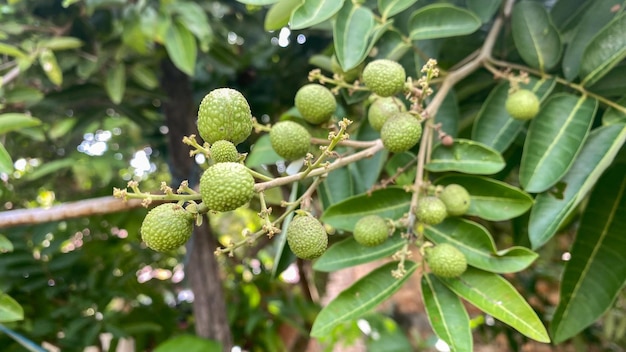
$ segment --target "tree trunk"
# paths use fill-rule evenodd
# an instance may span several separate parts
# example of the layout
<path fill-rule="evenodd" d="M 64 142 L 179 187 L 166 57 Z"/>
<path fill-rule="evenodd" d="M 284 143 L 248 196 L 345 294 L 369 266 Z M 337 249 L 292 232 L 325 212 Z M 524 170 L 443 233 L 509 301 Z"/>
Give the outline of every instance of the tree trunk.
<path fill-rule="evenodd" d="M 198 336 L 212 339 L 220 342 L 226 351 L 231 349 L 232 341 L 226 311 L 226 306 L 217 262 L 214 255 L 216 249 L 214 240 L 206 217 L 202 226 L 195 228 L 190 247 L 190 256 L 186 267 L 188 276 L 194 296 L 193 311 L 195 319 L 195 331 Z M 161 86 L 168 98 L 162 105 L 168 129 L 169 163 L 173 179 L 173 189 L 177 188 L 181 181 L 188 179 L 191 187 L 195 186 L 199 179 L 199 170 L 193 159 L 189 157 L 189 148 L 182 143 L 182 138 L 191 134 L 197 134 L 195 121 L 196 113 L 190 81 L 188 77 L 174 66 L 171 61 L 166 59 L 161 64 L 163 75 L 161 81 Z"/>

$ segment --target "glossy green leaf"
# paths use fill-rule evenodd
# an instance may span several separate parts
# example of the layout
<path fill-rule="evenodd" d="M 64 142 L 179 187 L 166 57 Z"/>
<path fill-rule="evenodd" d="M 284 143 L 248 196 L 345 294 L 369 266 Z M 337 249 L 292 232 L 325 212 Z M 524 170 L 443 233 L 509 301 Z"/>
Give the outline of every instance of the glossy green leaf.
<path fill-rule="evenodd" d="M 349 165 L 348 166 L 354 181 L 354 192 L 357 194 L 369 191 L 377 182 L 387 160 L 387 150 L 383 149 L 370 157 L 365 158 Z M 379 133 L 372 128 L 370 124 L 366 123 L 360 125 L 359 129 L 356 135 L 356 139 L 360 141 L 371 141 L 379 138 Z"/>
<path fill-rule="evenodd" d="M 624 62 L 619 64 L 615 67 L 606 75 L 600 79 L 589 88 L 592 91 L 597 94 L 608 97 L 620 97 L 626 95 L 626 82 L 623 78 L 626 74 L 626 62 Z"/>
<path fill-rule="evenodd" d="M 438 337 L 447 343 L 453 351 L 461 352 L 466 351 L 471 352 L 473 349 L 473 341 L 468 314 L 460 299 L 432 274 L 423 274 L 421 281 L 421 291 L 425 309 L 431 326 Z"/>
<path fill-rule="evenodd" d="M 567 217 L 586 196 L 588 192 L 595 184 L 604 171 L 609 167 L 622 146 L 626 141 L 626 124 L 617 124 L 599 128 L 591 132 L 580 153 L 567 173 L 559 182 L 565 186 L 563 192 L 559 194 L 552 192 L 545 192 L 538 195 L 535 201 L 535 205 L 531 211 L 528 228 L 529 237 L 533 248 L 538 248 L 550 240 Z"/>
<path fill-rule="evenodd" d="M 186 26 L 178 21 L 174 21 L 167 29 L 165 36 L 165 40 L 164 44 L 167 52 L 170 58 L 176 67 L 188 75 L 193 76 L 196 61 L 197 49 L 196 39 Z"/>
<path fill-rule="evenodd" d="M 147 89 L 156 89 L 159 85 L 159 81 L 155 71 L 142 64 L 135 64 L 130 68 L 129 72 L 133 80 L 142 86 Z"/>
<path fill-rule="evenodd" d="M 315 320 L 310 335 L 317 338 L 325 336 L 337 325 L 350 320 L 358 318 L 384 301 L 394 294 L 411 275 L 418 266 L 416 263 L 406 260 L 405 265 L 406 274 L 401 278 L 397 279 L 392 276 L 391 272 L 397 268 L 397 263 L 393 262 L 387 263 L 376 269 L 360 279 L 347 289 L 342 292 L 332 301 L 320 311 Z"/>
<path fill-rule="evenodd" d="M 266 31 L 278 30 L 287 25 L 288 25 L 291 15 L 295 9 L 299 6 L 304 3 L 304 0 L 279 0 L 272 5 L 265 16 L 264 27 Z"/>
<path fill-rule="evenodd" d="M 44 72 L 50 81 L 54 84 L 58 86 L 62 85 L 63 79 L 63 74 L 61 69 L 58 64 L 55 54 L 49 49 L 45 49 L 41 51 L 39 57 L 39 61 L 42 68 Z"/>
<path fill-rule="evenodd" d="M 623 34 L 626 33 L 626 14 L 623 14 L 613 20 L 596 35 L 585 49 L 580 66 L 580 76 L 582 79 L 581 85 L 591 85 L 607 74 L 610 70 L 626 57 L 626 36 Z"/>
<path fill-rule="evenodd" d="M 70 168 L 76 164 L 76 160 L 72 158 L 66 158 L 64 159 L 60 159 L 47 162 L 36 168 L 33 172 L 27 173 L 24 177 L 25 180 L 31 181 L 36 180 L 54 173 L 58 172 L 63 169 Z"/>
<path fill-rule="evenodd" d="M 519 216 L 527 212 L 533 205 L 533 199 L 529 194 L 518 188 L 501 181 L 485 177 L 465 175 L 449 175 L 436 180 L 436 184 L 446 185 L 454 183 L 463 186 L 470 194 L 471 200 L 467 215 L 475 216 L 492 221 L 502 221 L 511 219 Z"/>
<path fill-rule="evenodd" d="M 238 2 L 249 5 L 255 5 L 259 6 L 266 5 L 270 5 L 279 2 L 279 0 L 237 0 Z"/>
<path fill-rule="evenodd" d="M 584 14 L 576 25 L 576 30 L 564 53 L 562 64 L 563 73 L 566 79 L 572 80 L 578 76 L 582 59 L 586 48 L 597 33 L 609 22 L 615 17 L 616 13 L 610 10 L 613 6 L 621 4 L 624 0 L 598 0 L 594 1 L 588 6 L 577 6 L 568 0 L 568 3 L 561 8 L 573 9 L 584 9 Z M 555 15 L 555 9 L 551 12 Z M 565 12 L 561 9 L 561 13 Z"/>
<path fill-rule="evenodd" d="M 505 104 L 510 86 L 508 82 L 503 82 L 495 87 L 491 92 L 483 104 L 478 114 L 472 130 L 472 140 L 482 143 L 500 152 L 504 152 L 513 142 L 518 135 L 523 129 L 526 122 L 524 121 L 515 119 L 506 111 Z M 539 80 L 533 77 L 527 85 L 521 85 L 521 87 L 533 91 L 542 102 L 550 93 L 556 84 L 556 80 Z"/>
<path fill-rule="evenodd" d="M 12 159 L 10 155 L 2 143 L 0 143 L 0 173 L 4 173 L 9 174 L 13 172 L 14 170 L 14 165 Z"/>
<path fill-rule="evenodd" d="M 278 161 L 283 159 L 272 149 L 269 134 L 265 134 L 258 139 L 253 145 L 249 154 L 246 158 L 245 163 L 247 167 L 254 168 L 263 165 L 269 165 L 274 164 Z"/>
<path fill-rule="evenodd" d="M 428 239 L 437 244 L 444 243 L 450 243 L 456 247 L 465 254 L 469 265 L 491 272 L 502 273 L 513 273 L 523 270 L 533 263 L 539 255 L 527 248 L 518 246 L 512 247 L 505 250 L 498 251 L 496 247 L 493 239 L 488 230 L 481 225 L 471 221 L 459 218 L 447 218 L 445 221 L 435 226 L 428 226 L 425 230 L 425 234 Z"/>
<path fill-rule="evenodd" d="M 472 12 L 462 8 L 450 4 L 440 3 L 426 6 L 415 11 L 411 16 L 409 23 L 409 28 L 410 32 L 409 37 L 413 40 L 420 40 L 440 38 L 467 35 L 472 33 L 479 29 L 482 23 L 480 19 Z"/>
<path fill-rule="evenodd" d="M 42 48 L 46 48 L 55 51 L 73 49 L 81 47 L 83 43 L 80 39 L 73 37 L 52 37 L 54 38 L 47 39 L 38 43 Z"/>
<path fill-rule="evenodd" d="M 24 319 L 24 313 L 23 309 L 20 304 L 7 294 L 0 291 L 0 323 L 11 322 L 18 321 Z"/>
<path fill-rule="evenodd" d="M 356 222 L 361 218 L 367 215 L 378 215 L 387 218 L 394 219 L 399 219 L 404 213 L 408 212 L 411 198 L 411 193 L 405 191 L 404 189 L 395 187 L 387 187 L 389 188 L 373 191 L 371 195 L 363 194 L 352 197 L 333 205 L 326 209 L 320 220 L 338 229 L 352 231 Z"/>
<path fill-rule="evenodd" d="M 289 267 L 289 265 L 296 260 L 296 256 L 290 249 L 287 244 L 287 239 L 286 237 L 287 229 L 296 213 L 292 212 L 286 216 L 281 225 L 281 233 L 273 241 L 276 248 L 276 253 L 274 257 L 274 264 L 272 268 L 272 278 L 276 278 Z M 291 192 L 288 201 L 290 202 L 294 202 L 298 199 L 299 182 L 294 182 L 291 186 Z"/>
<path fill-rule="evenodd" d="M 489 22 L 501 6 L 502 0 L 466 0 L 467 7 L 480 18 L 483 23 Z"/>
<path fill-rule="evenodd" d="M 0 115 L 0 135 L 13 131 L 19 130 L 25 128 L 37 126 L 41 124 L 41 121 L 38 119 L 29 115 L 21 113 L 5 113 Z"/>
<path fill-rule="evenodd" d="M 537 116 L 532 120 L 524 146 L 519 175 L 520 182 L 527 192 L 536 193 L 542 192 L 553 186 L 568 170 L 582 147 L 587 136 L 598 105 L 596 100 L 567 94 L 559 94 L 551 97 L 544 105 Z"/>
<path fill-rule="evenodd" d="M 12 90 L 4 91 L 4 95 L 5 103 L 10 104 L 15 104 L 15 103 L 31 105 L 36 103 L 42 100 L 45 96 L 40 89 L 33 88 L 29 87 L 14 87 L 10 89 Z"/>
<path fill-rule="evenodd" d="M 523 1 L 516 4 L 513 9 L 512 14 L 512 33 L 515 45 L 519 54 L 526 63 L 532 67 L 545 71 L 549 70 L 559 62 L 562 50 L 562 43 L 557 29 L 552 23 L 549 15 L 543 5 L 539 3 L 530 1 Z"/>
<path fill-rule="evenodd" d="M 354 187 L 355 187 L 353 178 L 348 168 L 344 167 L 331 171 L 320 185 L 317 190 L 319 193 L 322 201 L 325 208 L 344 200 L 354 195 Z"/>
<path fill-rule="evenodd" d="M 179 16 L 181 21 L 189 31 L 195 35 L 199 42 L 202 51 L 206 53 L 209 49 L 209 46 L 213 38 L 213 33 L 209 23 L 209 19 L 204 9 L 199 4 L 192 2 L 175 2 L 170 5 L 171 11 Z"/>
<path fill-rule="evenodd" d="M 14 248 L 13 245 L 9 239 L 4 236 L 5 235 L 0 234 L 0 253 L 12 252 Z"/>
<path fill-rule="evenodd" d="M 407 241 L 400 236 L 400 233 L 396 233 L 381 245 L 373 247 L 366 247 L 356 242 L 352 236 L 342 241 L 331 246 L 315 263 L 312 267 L 317 271 L 330 272 L 384 258 L 389 257 L 402 248 Z"/>
<path fill-rule="evenodd" d="M 105 88 L 109 97 L 114 104 L 120 104 L 123 98 L 126 86 L 126 74 L 125 65 L 119 61 L 112 69 L 108 71 L 106 78 L 105 84 Z"/>
<path fill-rule="evenodd" d="M 337 15 L 333 24 L 333 32 L 335 52 L 338 61 L 345 72 L 359 65 L 365 58 L 368 53 L 369 39 L 375 28 L 374 16 L 369 8 L 354 5 L 351 1 L 347 1 Z"/>
<path fill-rule="evenodd" d="M 581 13 L 585 13 L 588 9 L 589 4 L 595 2 L 600 2 L 595 0 L 557 0 L 553 7 L 550 10 L 550 16 L 554 24 L 562 34 L 564 32 L 569 28 L 579 24 Z"/>
<path fill-rule="evenodd" d="M 602 117 L 602 121 L 603 125 L 608 125 L 620 123 L 626 123 L 626 113 L 618 110 L 610 106 L 604 113 Z M 626 96 L 615 102 L 626 109 Z"/>
<path fill-rule="evenodd" d="M 23 58 L 27 57 L 27 54 L 15 46 L 8 44 L 4 43 L 0 43 L 0 54 L 5 55 L 6 55 L 18 58 Z"/>
<path fill-rule="evenodd" d="M 458 133 L 458 128 L 459 122 L 461 118 L 459 110 L 459 106 L 456 95 L 452 89 L 446 96 L 439 109 L 434 119 L 434 123 L 441 124 L 441 130 L 452 137 L 456 137 Z"/>
<path fill-rule="evenodd" d="M 507 324 L 526 336 L 540 342 L 549 343 L 550 339 L 546 330 L 538 316 L 532 308 L 507 280 L 496 274 L 469 267 L 467 271 L 457 279 L 451 279 L 439 278 L 446 286 L 459 296 L 486 313 Z"/>
<path fill-rule="evenodd" d="M 608 310 L 626 283 L 626 238 L 623 233 L 626 226 L 626 176 L 626 164 L 618 164 L 606 172 L 600 179 L 592 193 L 582 218 L 571 252 L 571 259 L 566 263 L 561 282 L 559 305 L 554 314 L 550 330 L 556 343 L 566 340 L 590 325 Z"/>
<path fill-rule="evenodd" d="M 390 158 L 385 166 L 385 170 L 389 178 L 395 178 L 393 184 L 401 186 L 412 185 L 414 181 L 416 173 L 416 169 L 414 165 L 416 164 L 416 156 L 410 152 L 396 153 Z"/>
<path fill-rule="evenodd" d="M 193 335 L 179 335 L 171 338 L 162 343 L 155 348 L 153 352 L 175 352 L 179 351 L 192 352 L 218 352 L 222 351 L 222 347 L 220 343 Z"/>
<path fill-rule="evenodd" d="M 456 171 L 471 174 L 492 174 L 496 173 L 504 168 L 505 163 L 500 153 L 491 148 L 480 143 L 465 139 L 455 139 L 454 143 L 451 147 L 447 147 L 440 144 L 436 145 L 432 152 L 430 162 L 426 165 L 426 169 L 433 172 Z"/>
<path fill-rule="evenodd" d="M 401 34 L 397 32 L 393 31 L 386 31 L 379 40 L 375 42 L 377 50 L 376 58 L 384 58 L 396 61 L 400 60 L 404 55 L 411 47 L 411 46 L 404 41 Z"/>
<path fill-rule="evenodd" d="M 378 10 L 381 15 L 382 19 L 387 19 L 401 12 L 409 7 L 419 0 L 378 0 L 377 5 L 378 3 Z"/>
<path fill-rule="evenodd" d="M 290 27 L 295 30 L 307 28 L 323 22 L 329 19 L 339 11 L 343 7 L 344 0 L 305 0 L 300 6 L 295 9 L 291 16 Z"/>

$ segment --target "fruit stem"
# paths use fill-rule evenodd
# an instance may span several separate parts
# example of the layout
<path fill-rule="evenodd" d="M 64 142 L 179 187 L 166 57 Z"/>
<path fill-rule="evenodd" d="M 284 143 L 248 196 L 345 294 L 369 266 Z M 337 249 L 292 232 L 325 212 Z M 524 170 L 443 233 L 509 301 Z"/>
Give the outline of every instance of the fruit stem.
<path fill-rule="evenodd" d="M 368 148 L 374 146 L 376 143 L 376 141 L 360 141 L 348 140 L 338 141 L 337 145 L 342 146 L 357 148 Z M 311 138 L 311 143 L 314 144 L 325 145 L 329 145 L 332 141 L 327 140 L 329 139 L 316 138 L 312 137 L 314 138 Z"/>
<path fill-rule="evenodd" d="M 345 118 L 339 123 L 340 128 L 338 132 L 330 132 L 328 138 L 331 142 L 327 146 L 323 146 L 319 148 L 323 151 L 322 153 L 313 164 L 310 164 L 307 169 L 302 172 L 301 179 L 306 178 L 309 173 L 313 170 L 318 168 L 324 160 L 333 155 L 332 152 L 339 142 L 346 140 L 349 136 L 345 133 L 347 128 L 347 127 L 353 122 Z"/>
<path fill-rule="evenodd" d="M 275 179 L 255 171 L 249 168 L 247 168 L 250 173 L 254 177 L 261 180 L 266 181 L 271 181 Z"/>

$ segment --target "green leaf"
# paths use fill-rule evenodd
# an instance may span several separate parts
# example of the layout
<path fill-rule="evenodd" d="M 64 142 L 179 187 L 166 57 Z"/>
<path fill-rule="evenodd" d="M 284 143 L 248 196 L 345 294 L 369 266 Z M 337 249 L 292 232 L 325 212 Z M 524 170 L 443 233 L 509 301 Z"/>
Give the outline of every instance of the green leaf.
<path fill-rule="evenodd" d="M 379 176 L 382 171 L 387 160 L 387 151 L 383 149 L 372 156 L 358 161 L 349 165 L 348 168 L 351 172 L 355 187 L 354 190 L 355 193 L 363 193 L 369 191 L 374 184 L 378 181 Z M 366 123 L 361 125 L 356 135 L 356 139 L 360 141 L 369 141 L 376 140 L 380 136 L 378 132 L 373 129 L 370 124 Z"/>
<path fill-rule="evenodd" d="M 501 6 L 502 0 L 468 0 L 466 1 L 468 9 L 475 13 L 479 17 L 483 23 L 488 23 Z"/>
<path fill-rule="evenodd" d="M 289 267 L 289 265 L 296 260 L 296 256 L 290 249 L 287 244 L 287 229 L 295 214 L 294 212 L 290 212 L 285 218 L 282 223 L 281 233 L 273 241 L 276 248 L 276 253 L 274 257 L 274 264 L 272 268 L 272 278 L 276 278 Z M 291 186 L 291 190 L 288 202 L 295 202 L 298 197 L 299 182 L 294 182 Z"/>
<path fill-rule="evenodd" d="M 198 4 L 193 2 L 188 2 L 175 2 L 170 5 L 171 11 L 179 15 L 181 21 L 189 31 L 195 35 L 199 42 L 202 51 L 206 53 L 209 49 L 209 46 L 213 38 L 213 32 L 209 24 L 210 23 L 206 13 L 202 7 Z"/>
<path fill-rule="evenodd" d="M 566 5 L 562 6 L 564 9 L 557 12 L 553 8 L 552 14 L 566 13 L 565 8 L 572 9 L 584 9 L 584 14 L 576 25 L 576 30 L 571 40 L 568 44 L 565 50 L 562 63 L 562 67 L 565 78 L 571 81 L 577 77 L 585 49 L 589 44 L 594 36 L 615 17 L 616 13 L 610 10 L 613 6 L 621 4 L 624 0 L 598 0 L 594 1 L 587 7 L 574 5 L 568 0 Z"/>
<path fill-rule="evenodd" d="M 624 62 L 619 64 L 615 67 L 606 75 L 600 79 L 590 87 L 590 90 L 597 94 L 608 97 L 617 97 L 626 95 L 626 80 L 622 79 L 626 74 L 626 62 Z"/>
<path fill-rule="evenodd" d="M 423 274 L 421 281 L 421 291 L 425 309 L 431 326 L 436 334 L 451 347 L 451 350 L 459 352 L 466 351 L 472 351 L 473 341 L 468 314 L 460 299 L 444 285 L 432 274 Z"/>
<path fill-rule="evenodd" d="M 416 164 L 416 156 L 410 152 L 404 152 L 402 153 L 394 154 L 387 162 L 385 166 L 386 173 L 390 176 L 396 176 L 394 184 L 399 186 L 412 185 L 414 181 L 417 169 L 411 166 Z"/>
<path fill-rule="evenodd" d="M 396 292 L 415 270 L 419 266 L 415 263 L 410 261 L 405 261 L 405 266 L 406 274 L 401 278 L 397 279 L 392 276 L 391 272 L 397 268 L 397 262 L 391 262 L 381 266 L 360 279 L 347 289 L 340 293 L 337 297 L 321 310 L 314 322 L 310 335 L 317 338 L 325 336 L 332 331 L 335 326 L 347 321 L 358 318 L 387 299 Z"/>
<path fill-rule="evenodd" d="M 435 146 L 431 155 L 431 161 L 426 165 L 426 169 L 433 172 L 456 171 L 471 174 L 492 174 L 496 173 L 504 168 L 505 164 L 501 154 L 491 148 L 480 143 L 465 139 L 455 139 L 454 143 L 451 147 L 443 146 L 441 143 Z"/>
<path fill-rule="evenodd" d="M 119 105 L 123 99 L 124 93 L 126 86 L 126 77 L 125 66 L 122 62 L 118 62 L 112 69 L 108 71 L 106 78 L 105 84 L 105 88 L 109 97 L 114 104 Z"/>
<path fill-rule="evenodd" d="M 626 57 L 626 36 L 623 35 L 626 31 L 626 13 L 612 21 L 597 34 L 585 49 L 580 66 L 580 76 L 582 79 L 581 85 L 591 85 L 607 74 L 610 70 Z"/>
<path fill-rule="evenodd" d="M 255 5 L 259 6 L 266 5 L 270 5 L 278 2 L 280 0 L 237 0 L 238 2 L 249 5 Z"/>
<path fill-rule="evenodd" d="M 378 0 L 378 9 L 383 19 L 387 19 L 401 12 L 409 7 L 419 0 Z"/>
<path fill-rule="evenodd" d="M 590 128 L 598 105 L 596 100 L 562 93 L 550 97 L 538 114 L 532 121 L 525 141 L 519 174 L 520 182 L 527 192 L 536 193 L 542 192 L 553 186 L 568 170 L 582 147 Z"/>
<path fill-rule="evenodd" d="M 77 163 L 76 159 L 70 158 L 65 158 L 67 159 L 62 159 L 50 161 L 45 163 L 37 168 L 31 173 L 27 173 L 24 177 L 25 180 L 30 181 L 36 180 L 54 173 L 58 172 L 63 169 L 72 167 Z"/>
<path fill-rule="evenodd" d="M 5 235 L 0 234 L 0 253 L 12 252 L 14 248 L 13 245 L 9 239 L 4 236 Z"/>
<path fill-rule="evenodd" d="M 472 130 L 472 140 L 482 143 L 500 152 L 503 152 L 512 144 L 527 122 L 515 119 L 506 111 L 505 104 L 510 86 L 508 82 L 503 82 L 495 87 L 491 92 L 483 104 L 478 114 Z M 553 89 L 556 84 L 556 80 L 552 79 L 546 80 L 545 79 L 539 80 L 532 76 L 528 85 L 522 84 L 521 87 L 533 91 L 541 101 L 545 99 Z"/>
<path fill-rule="evenodd" d="M 258 167 L 262 165 L 271 165 L 282 159 L 273 149 L 270 141 L 269 134 L 263 134 L 254 144 L 251 149 L 250 154 L 246 158 L 245 163 L 249 168 L 253 168 Z"/>
<path fill-rule="evenodd" d="M 566 264 L 561 281 L 560 300 L 554 315 L 550 329 L 556 344 L 573 336 L 591 324 L 607 311 L 622 290 L 626 281 L 626 259 L 623 254 L 626 253 L 626 238 L 623 233 L 626 226 L 626 179 L 626 164 L 618 164 L 603 175 L 591 195 L 580 224 L 571 252 L 571 258 Z"/>
<path fill-rule="evenodd" d="M 343 7 L 344 0 L 305 0 L 304 3 L 294 10 L 291 16 L 290 27 L 295 30 L 307 28 L 323 22 L 327 20 L 337 13 Z"/>
<path fill-rule="evenodd" d="M 538 254 L 525 247 L 516 246 L 498 252 L 492 237 L 486 228 L 474 222 L 459 218 L 447 218 L 445 221 L 435 226 L 427 226 L 425 229 L 425 234 L 428 239 L 437 244 L 446 243 L 452 244 L 465 254 L 469 265 L 491 272 L 502 273 L 513 273 L 523 270 L 533 263 L 538 256 Z"/>
<path fill-rule="evenodd" d="M 549 343 L 550 339 L 546 330 L 538 316 L 531 307 L 509 282 L 497 274 L 487 272 L 470 267 L 459 279 L 451 279 L 439 278 L 446 286 L 459 296 L 486 313 L 507 324 L 526 336 L 540 342 Z"/>
<path fill-rule="evenodd" d="M 398 232 L 381 245 L 373 247 L 368 247 L 361 245 L 354 240 L 353 236 L 331 246 L 313 265 L 313 269 L 317 271 L 330 272 L 357 265 L 374 261 L 382 258 L 389 257 L 399 250 L 407 241 L 401 237 Z"/>
<path fill-rule="evenodd" d="M 375 28 L 374 16 L 369 8 L 354 5 L 351 1 L 347 1 L 342 8 L 337 14 L 333 26 L 333 32 L 335 52 L 338 61 L 343 70 L 347 71 L 359 65 L 365 58 L 368 53 L 369 39 Z"/>
<path fill-rule="evenodd" d="M 213 340 L 206 339 L 192 335 L 180 335 L 169 339 L 157 346 L 154 350 L 154 352 L 175 352 L 179 351 L 192 352 L 221 352 L 222 348 L 221 344 Z"/>
<path fill-rule="evenodd" d="M 280 0 L 270 7 L 265 17 L 264 26 L 266 31 L 276 30 L 280 29 L 288 24 L 292 14 L 297 7 L 304 3 L 304 0 Z"/>
<path fill-rule="evenodd" d="M 480 28 L 481 24 L 481 20 L 472 12 L 462 8 L 450 4 L 440 3 L 426 6 L 415 11 L 411 16 L 409 24 L 410 33 L 409 37 L 413 40 L 420 40 L 451 37 L 471 34 Z"/>
<path fill-rule="evenodd" d="M 529 1 L 519 2 L 514 6 L 512 13 L 512 33 L 515 45 L 519 54 L 526 63 L 530 66 L 539 69 L 543 72 L 549 70 L 559 62 L 562 50 L 561 40 L 557 29 L 552 23 L 549 15 L 541 3 Z"/>
<path fill-rule="evenodd" d="M 331 206 L 324 212 L 320 220 L 338 229 L 352 231 L 357 221 L 361 218 L 367 215 L 378 215 L 385 218 L 398 219 L 409 210 L 409 206 L 411 198 L 411 193 L 406 192 L 403 188 L 389 187 L 387 188 L 374 191 L 371 195 L 363 194 L 352 197 Z"/>
<path fill-rule="evenodd" d="M 5 104 L 13 104 L 17 103 L 30 105 L 38 102 L 42 100 L 45 96 L 40 89 L 33 88 L 29 87 L 15 87 L 10 90 L 4 92 Z"/>
<path fill-rule="evenodd" d="M 13 172 L 14 170 L 14 165 L 12 159 L 10 155 L 2 143 L 0 143 L 0 173 L 4 173 L 9 174 Z"/>
<path fill-rule="evenodd" d="M 63 78 L 63 74 L 61 69 L 58 64 L 55 54 L 49 49 L 43 49 L 39 56 L 39 61 L 42 68 L 44 72 L 50 81 L 54 84 L 58 86 L 62 85 Z"/>
<path fill-rule="evenodd" d="M 132 78 L 136 82 L 145 88 L 151 90 L 157 88 L 159 85 L 159 81 L 155 71 L 151 69 L 147 66 L 142 64 L 136 64 L 131 67 L 129 71 Z"/>
<path fill-rule="evenodd" d="M 379 40 L 375 43 L 377 50 L 376 58 L 384 58 L 396 61 L 399 61 L 404 55 L 411 47 L 411 46 L 404 41 L 401 34 L 397 32 L 393 31 L 386 31 Z"/>
<path fill-rule="evenodd" d="M 561 195 L 550 192 L 545 192 L 538 195 L 530 215 L 528 230 L 530 240 L 533 249 L 537 249 L 550 240 L 569 215 L 586 196 L 588 192 L 612 162 L 622 146 L 626 141 L 626 124 L 617 124 L 599 128 L 591 132 L 580 153 L 565 176 L 559 181 L 566 187 Z"/>
<path fill-rule="evenodd" d="M 618 110 L 610 106 L 604 113 L 602 117 L 602 121 L 603 125 L 608 125 L 620 123 L 626 123 L 626 113 Z M 626 108 L 626 97 L 624 97 L 619 100 L 616 103 L 621 106 Z"/>
<path fill-rule="evenodd" d="M 26 58 L 27 54 L 22 51 L 18 48 L 12 45 L 4 43 L 0 43 L 0 54 L 5 55 L 12 56 L 18 58 Z"/>
<path fill-rule="evenodd" d="M 518 188 L 510 185 L 504 182 L 485 177 L 465 175 L 449 175 L 436 180 L 436 184 L 448 185 L 449 184 L 458 184 L 466 188 L 470 195 L 471 200 L 467 215 L 473 216 L 477 216 L 486 220 L 495 221 L 503 221 L 517 217 L 527 212 L 533 205 L 533 199 L 530 195 Z"/>
<path fill-rule="evenodd" d="M 0 323 L 19 321 L 24 319 L 24 313 L 23 309 L 20 304 L 7 294 L 0 291 Z"/>
<path fill-rule="evenodd" d="M 0 115 L 0 135 L 5 134 L 9 132 L 19 130 L 25 128 L 37 126 L 41 124 L 40 120 L 29 115 L 21 113 L 5 113 Z"/>
<path fill-rule="evenodd" d="M 354 182 L 348 167 L 332 170 L 318 188 L 324 207 L 325 208 L 344 200 L 354 195 Z"/>
<path fill-rule="evenodd" d="M 164 45 L 170 58 L 176 67 L 188 75 L 193 76 L 196 61 L 197 51 L 197 45 L 194 36 L 186 26 L 178 21 L 175 21 L 167 28 Z"/>
<path fill-rule="evenodd" d="M 74 37 L 54 37 L 49 39 L 43 40 L 39 42 L 39 46 L 55 51 L 65 50 L 78 48 L 82 46 L 83 42 L 79 39 Z"/>

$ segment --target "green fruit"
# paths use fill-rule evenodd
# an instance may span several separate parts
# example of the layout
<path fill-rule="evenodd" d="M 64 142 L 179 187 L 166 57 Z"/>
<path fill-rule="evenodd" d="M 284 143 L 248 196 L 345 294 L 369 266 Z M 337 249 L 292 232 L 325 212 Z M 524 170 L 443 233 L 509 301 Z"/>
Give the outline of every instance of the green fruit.
<path fill-rule="evenodd" d="M 446 206 L 439 198 L 432 196 L 428 196 L 419 199 L 418 202 L 415 213 L 419 221 L 427 225 L 435 225 L 440 223 L 446 218 L 447 214 Z"/>
<path fill-rule="evenodd" d="M 337 74 L 342 76 L 344 81 L 351 83 L 358 78 L 363 68 L 364 63 L 362 63 L 356 67 L 349 70 L 347 72 L 343 70 L 334 54 L 331 58 L 331 68 L 333 73 Z"/>
<path fill-rule="evenodd" d="M 328 88 L 318 84 L 307 84 L 298 90 L 295 96 L 295 106 L 305 120 L 312 124 L 320 124 L 328 121 L 336 110 L 336 101 L 334 96 Z"/>
<path fill-rule="evenodd" d="M 223 140 L 219 140 L 212 144 L 210 148 L 210 153 L 212 158 L 215 163 L 230 162 L 236 162 L 239 158 L 239 154 L 235 146 L 232 142 Z"/>
<path fill-rule="evenodd" d="M 199 187 L 202 200 L 210 210 L 223 212 L 237 209 L 250 201 L 254 194 L 254 179 L 245 166 L 241 164 L 233 162 L 225 162 L 215 164 L 210 167 L 202 174 Z"/>
<path fill-rule="evenodd" d="M 443 243 L 432 247 L 427 247 L 425 250 L 425 258 L 432 273 L 438 276 L 446 278 L 454 278 L 463 274 L 467 268 L 467 261 L 465 255 L 455 247 L 447 243 Z"/>
<path fill-rule="evenodd" d="M 470 196 L 465 188 L 457 184 L 451 184 L 446 186 L 439 196 L 439 197 L 446 207 L 448 215 L 453 216 L 460 216 L 465 214 L 468 210 L 470 206 Z"/>
<path fill-rule="evenodd" d="M 389 228 L 386 220 L 377 215 L 368 215 L 357 221 L 353 232 L 354 238 L 359 244 L 370 247 L 377 246 L 385 242 L 389 235 Z"/>
<path fill-rule="evenodd" d="M 200 136 L 207 142 L 211 144 L 219 140 L 226 140 L 238 144 L 247 139 L 252 130 L 252 116 L 250 108 L 247 101 L 243 95 L 236 90 L 228 88 L 220 88 L 212 91 L 204 97 L 200 105 L 198 116 L 198 128 Z"/>
<path fill-rule="evenodd" d="M 175 249 L 181 246 L 187 242 L 191 236 L 193 229 L 194 215 L 175 203 L 166 203 L 158 206 L 149 211 L 142 223 L 140 231 L 142 239 L 148 247 L 156 251 L 165 251 Z"/>
<path fill-rule="evenodd" d="M 394 61 L 385 59 L 379 59 L 371 62 L 366 65 L 362 75 L 363 82 L 367 88 L 376 94 L 382 97 L 386 97 L 391 96 L 403 90 L 406 77 L 405 69 L 398 63 Z"/>
<path fill-rule="evenodd" d="M 269 134 L 272 147 L 277 154 L 287 160 L 295 160 L 304 157 L 309 150 L 311 136 L 306 128 L 293 121 L 281 121 L 272 126 Z"/>
<path fill-rule="evenodd" d="M 392 116 L 397 113 L 406 111 L 406 107 L 401 100 L 395 97 L 383 97 L 375 100 L 370 106 L 368 112 L 368 120 L 370 124 L 376 131 L 380 131 L 385 122 Z"/>
<path fill-rule="evenodd" d="M 534 118 L 539 111 L 540 105 L 539 99 L 537 97 L 531 90 L 521 89 L 509 95 L 505 103 L 506 110 L 513 118 L 521 120 L 528 120 Z"/>
<path fill-rule="evenodd" d="M 324 227 L 316 218 L 306 215 L 298 215 L 293 218 L 287 229 L 287 241 L 292 251 L 298 258 L 305 259 L 314 259 L 322 255 L 326 250 L 328 243 L 328 236 Z"/>
<path fill-rule="evenodd" d="M 418 143 L 422 133 L 422 128 L 420 123 L 416 117 L 406 112 L 396 114 L 391 117 L 384 123 L 380 132 L 382 141 L 385 148 L 390 151 L 396 153 L 403 152 L 408 150 Z"/>

